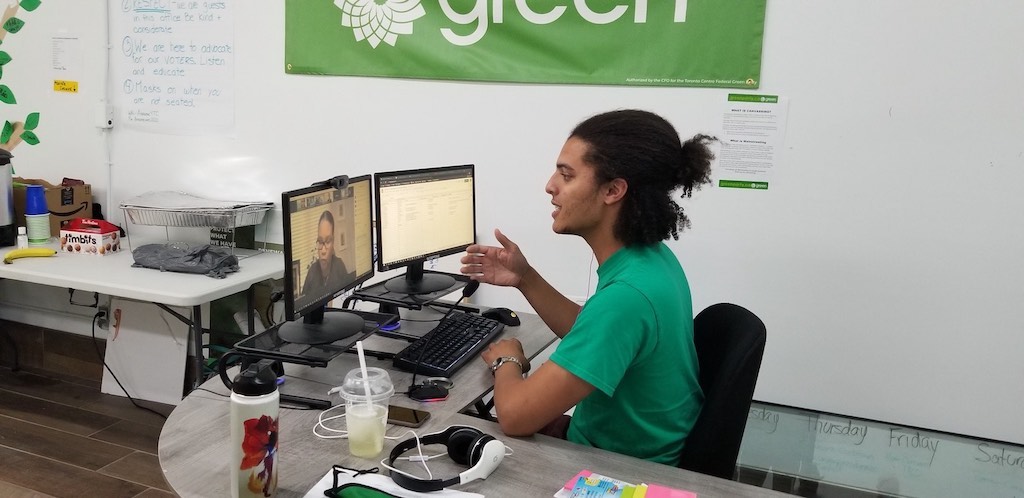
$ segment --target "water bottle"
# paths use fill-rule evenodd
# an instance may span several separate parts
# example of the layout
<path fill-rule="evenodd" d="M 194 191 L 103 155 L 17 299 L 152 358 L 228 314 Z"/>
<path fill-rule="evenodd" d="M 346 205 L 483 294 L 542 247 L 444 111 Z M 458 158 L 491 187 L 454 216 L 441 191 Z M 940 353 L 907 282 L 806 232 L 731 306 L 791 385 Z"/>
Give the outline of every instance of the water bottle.
<path fill-rule="evenodd" d="M 277 485 L 278 425 L 280 396 L 276 384 L 277 377 L 273 369 L 273 360 L 264 359 L 250 365 L 235 377 L 231 385 L 230 408 L 231 434 L 232 438 L 231 489 L 233 498 L 270 497 L 274 495 Z"/>

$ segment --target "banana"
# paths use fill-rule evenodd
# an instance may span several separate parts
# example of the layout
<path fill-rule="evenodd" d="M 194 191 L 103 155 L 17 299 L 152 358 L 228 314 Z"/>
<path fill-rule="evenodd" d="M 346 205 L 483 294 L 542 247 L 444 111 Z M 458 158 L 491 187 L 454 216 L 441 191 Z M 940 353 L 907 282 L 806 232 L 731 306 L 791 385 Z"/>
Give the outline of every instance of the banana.
<path fill-rule="evenodd" d="M 28 257 L 43 257 L 54 256 L 57 252 L 56 250 L 49 248 L 24 248 L 20 249 L 17 249 L 10 251 L 5 255 L 3 260 L 5 264 L 11 264 L 16 259 Z"/>

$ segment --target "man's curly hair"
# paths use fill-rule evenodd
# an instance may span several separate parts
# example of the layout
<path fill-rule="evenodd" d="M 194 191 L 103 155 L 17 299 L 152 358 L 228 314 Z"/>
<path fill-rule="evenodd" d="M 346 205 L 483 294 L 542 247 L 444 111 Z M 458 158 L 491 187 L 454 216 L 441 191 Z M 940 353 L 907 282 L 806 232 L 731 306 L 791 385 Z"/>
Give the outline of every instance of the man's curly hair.
<path fill-rule="evenodd" d="M 676 201 L 671 198 L 671 193 L 680 189 L 682 198 L 690 197 L 693 191 L 710 182 L 710 168 L 714 155 L 709 146 L 717 138 L 699 134 L 682 143 L 675 128 L 663 118 L 651 112 L 639 110 L 618 110 L 592 116 L 575 127 L 570 135 L 587 143 L 589 149 L 582 159 L 595 168 L 598 182 L 607 182 L 617 178 L 625 180 L 628 186 L 622 210 L 614 228 L 615 236 L 628 246 L 647 245 L 669 238 L 678 239 L 678 233 L 690 226 L 690 221 Z"/>

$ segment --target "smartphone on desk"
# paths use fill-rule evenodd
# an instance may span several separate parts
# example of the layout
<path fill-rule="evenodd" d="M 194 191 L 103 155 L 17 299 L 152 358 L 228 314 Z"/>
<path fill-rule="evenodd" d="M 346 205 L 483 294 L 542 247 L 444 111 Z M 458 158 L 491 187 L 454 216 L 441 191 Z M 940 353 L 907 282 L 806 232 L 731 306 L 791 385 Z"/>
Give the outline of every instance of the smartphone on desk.
<path fill-rule="evenodd" d="M 388 423 L 408 427 L 417 428 L 423 425 L 430 417 L 430 412 L 392 405 L 388 406 Z"/>

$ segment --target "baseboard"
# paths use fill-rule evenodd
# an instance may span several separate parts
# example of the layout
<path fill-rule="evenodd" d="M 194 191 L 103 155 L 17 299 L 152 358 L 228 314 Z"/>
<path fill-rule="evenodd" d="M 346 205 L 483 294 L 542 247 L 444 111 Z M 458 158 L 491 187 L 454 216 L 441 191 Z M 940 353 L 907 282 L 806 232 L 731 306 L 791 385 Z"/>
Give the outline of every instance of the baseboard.
<path fill-rule="evenodd" d="M 97 353 L 97 347 L 102 355 L 105 351 L 105 340 L 101 339 L 95 341 L 90 337 L 20 322 L 3 319 L 0 322 L 0 334 L 6 334 L 16 346 L 19 366 L 28 370 L 41 373 L 46 372 L 72 379 L 81 379 L 90 383 L 102 381 L 102 361 Z M 13 366 L 14 354 L 9 349 L 8 342 L 3 340 L 0 352 L 3 366 Z"/>

